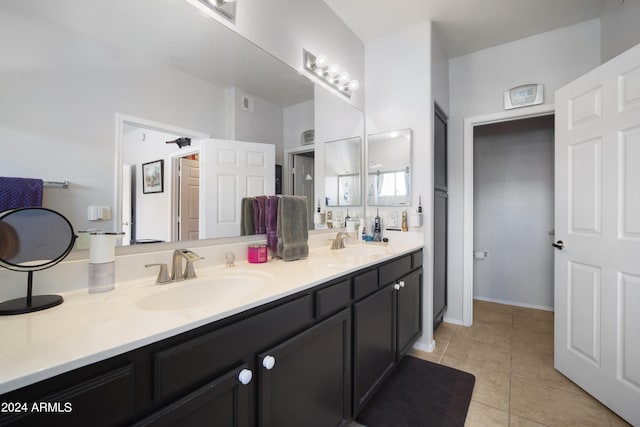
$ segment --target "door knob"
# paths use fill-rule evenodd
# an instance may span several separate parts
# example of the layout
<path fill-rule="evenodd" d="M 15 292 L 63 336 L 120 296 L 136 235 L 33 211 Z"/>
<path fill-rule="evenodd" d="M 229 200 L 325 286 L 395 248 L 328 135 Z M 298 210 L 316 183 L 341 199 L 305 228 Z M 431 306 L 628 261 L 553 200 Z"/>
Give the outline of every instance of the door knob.
<path fill-rule="evenodd" d="M 265 369 L 270 370 L 274 367 L 276 361 L 274 357 L 270 355 L 268 355 L 263 358 L 262 364 Z"/>
<path fill-rule="evenodd" d="M 562 250 L 564 247 L 564 242 L 562 240 L 558 240 L 556 243 L 552 243 L 552 247 L 553 246 L 558 249 Z"/>
<path fill-rule="evenodd" d="M 250 383 L 253 375 L 251 370 L 247 369 L 242 369 L 239 373 L 238 378 L 239 382 L 244 385 L 246 385 Z"/>
<path fill-rule="evenodd" d="M 400 284 L 396 283 L 395 285 L 394 283 L 394 289 L 398 291 L 400 290 Z"/>

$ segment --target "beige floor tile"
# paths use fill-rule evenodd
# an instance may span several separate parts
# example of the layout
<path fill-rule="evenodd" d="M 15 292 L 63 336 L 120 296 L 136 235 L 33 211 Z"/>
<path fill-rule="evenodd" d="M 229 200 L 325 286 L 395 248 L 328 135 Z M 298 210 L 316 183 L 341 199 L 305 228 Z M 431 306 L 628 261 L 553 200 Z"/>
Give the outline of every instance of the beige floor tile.
<path fill-rule="evenodd" d="M 551 427 L 562 426 L 600 427 L 609 425 L 609 421 L 606 413 L 598 402 L 591 398 L 574 393 L 546 386 L 526 382 L 514 377 L 511 381 L 510 413 Z"/>
<path fill-rule="evenodd" d="M 465 424 L 465 427 L 509 427 L 509 413 L 472 401 L 470 405 Z"/>
<path fill-rule="evenodd" d="M 509 407 L 509 387 L 510 385 L 508 368 L 502 371 L 486 368 L 480 363 L 472 361 L 460 361 L 444 356 L 441 361 L 441 364 L 473 374 L 476 379 L 472 396 L 472 400 L 503 411 L 508 411 Z"/>
<path fill-rule="evenodd" d="M 474 300 L 473 304 L 474 316 L 479 312 L 488 312 L 512 315 L 514 311 L 514 306 L 485 301 L 478 300 Z"/>
<path fill-rule="evenodd" d="M 507 350 L 511 350 L 512 328 L 501 325 L 491 324 L 476 323 L 470 327 L 457 327 L 454 337 L 463 337 L 488 344 L 491 344 L 502 349 Z"/>
<path fill-rule="evenodd" d="M 501 371 L 509 369 L 511 361 L 511 351 L 494 345 L 472 340 L 472 339 L 456 335 L 451 340 L 444 354 L 447 357 L 464 362 L 468 361 L 472 361 L 478 366 L 485 368 Z"/>
<path fill-rule="evenodd" d="M 520 379 L 526 382 L 552 387 L 587 396 L 587 393 L 553 367 L 554 363 L 553 357 L 513 351 L 511 361 L 511 371 L 512 377 Z"/>
<path fill-rule="evenodd" d="M 509 426 L 512 427 L 548 427 L 543 424 L 538 423 L 516 415 L 511 414 L 510 417 L 510 421 Z"/>
<path fill-rule="evenodd" d="M 512 349 L 514 352 L 518 352 L 538 355 L 550 357 L 553 357 L 554 338 L 552 334 L 541 333 L 517 330 L 513 332 L 512 341 Z"/>
<path fill-rule="evenodd" d="M 513 328 L 516 330 L 521 330 L 539 333 L 553 334 L 554 326 L 554 313 L 549 311 L 518 307 L 516 307 L 514 312 L 513 323 Z"/>
<path fill-rule="evenodd" d="M 434 333 L 434 339 L 444 341 L 449 341 L 454 334 L 459 325 L 444 322 L 440 324 L 440 325 Z"/>
<path fill-rule="evenodd" d="M 473 317 L 474 324 L 480 323 L 492 325 L 498 325 L 507 327 L 511 328 L 513 324 L 513 314 L 508 313 L 481 310 L 474 313 L 474 319 Z"/>

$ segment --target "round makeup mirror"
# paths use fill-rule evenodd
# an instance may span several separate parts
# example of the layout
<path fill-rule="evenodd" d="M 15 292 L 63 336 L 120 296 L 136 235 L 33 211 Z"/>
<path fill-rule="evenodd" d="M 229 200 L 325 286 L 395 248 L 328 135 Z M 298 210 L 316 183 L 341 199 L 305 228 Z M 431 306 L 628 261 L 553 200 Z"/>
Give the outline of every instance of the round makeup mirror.
<path fill-rule="evenodd" d="M 30 207 L 0 212 L 0 267 L 28 273 L 27 296 L 0 303 L 0 315 L 9 315 L 33 312 L 57 306 L 63 302 L 63 298 L 58 295 L 32 295 L 33 281 L 33 272 L 51 267 L 64 259 L 72 249 L 76 238 L 74 231 L 69 221 L 56 211 L 44 208 Z"/>

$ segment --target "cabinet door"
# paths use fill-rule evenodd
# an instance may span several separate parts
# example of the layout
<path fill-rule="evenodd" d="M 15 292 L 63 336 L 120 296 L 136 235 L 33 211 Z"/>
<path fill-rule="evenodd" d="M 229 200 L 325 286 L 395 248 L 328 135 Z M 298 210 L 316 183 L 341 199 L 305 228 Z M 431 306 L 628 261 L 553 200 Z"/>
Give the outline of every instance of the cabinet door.
<path fill-rule="evenodd" d="M 259 391 L 258 400 L 259 420 L 260 426 L 284 427 L 288 426 L 323 427 L 336 426 L 346 424 L 350 416 L 351 359 L 350 355 L 351 335 L 350 310 L 346 309 L 289 340 L 259 355 Z"/>
<path fill-rule="evenodd" d="M 216 379 L 208 383 L 134 425 L 136 426 L 161 426 L 198 427 L 202 426 L 239 427 L 249 426 L 252 412 L 250 395 L 253 385 L 253 374 L 246 363 Z"/>
<path fill-rule="evenodd" d="M 394 366 L 396 358 L 396 324 L 395 319 L 396 291 L 392 283 L 354 305 L 354 415 L 357 415 L 379 385 L 381 381 Z"/>
<path fill-rule="evenodd" d="M 422 332 L 422 269 L 419 269 L 406 276 L 399 281 L 400 288 L 397 292 L 397 349 L 398 347 L 397 362 L 404 356 L 414 342 L 418 339 Z"/>

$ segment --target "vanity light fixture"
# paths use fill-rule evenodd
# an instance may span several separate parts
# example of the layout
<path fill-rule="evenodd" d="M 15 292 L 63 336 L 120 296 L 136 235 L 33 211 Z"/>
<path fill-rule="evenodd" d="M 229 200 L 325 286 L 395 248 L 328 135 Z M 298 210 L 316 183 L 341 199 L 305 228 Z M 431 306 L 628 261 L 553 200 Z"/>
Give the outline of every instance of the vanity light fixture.
<path fill-rule="evenodd" d="M 235 19 L 236 7 L 236 0 L 197 0 L 208 8 L 222 15 L 232 21 Z"/>
<path fill-rule="evenodd" d="M 345 96 L 350 99 L 353 92 L 359 88 L 359 82 L 351 77 L 349 73 L 345 71 L 341 72 L 338 64 L 329 64 L 328 58 L 324 55 L 315 56 L 303 48 L 303 67 L 322 81 Z"/>

